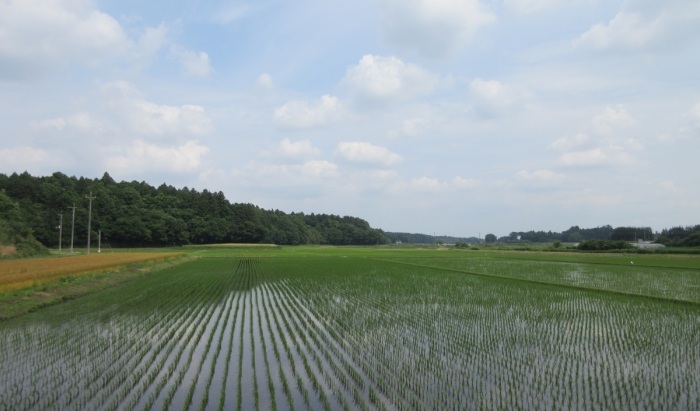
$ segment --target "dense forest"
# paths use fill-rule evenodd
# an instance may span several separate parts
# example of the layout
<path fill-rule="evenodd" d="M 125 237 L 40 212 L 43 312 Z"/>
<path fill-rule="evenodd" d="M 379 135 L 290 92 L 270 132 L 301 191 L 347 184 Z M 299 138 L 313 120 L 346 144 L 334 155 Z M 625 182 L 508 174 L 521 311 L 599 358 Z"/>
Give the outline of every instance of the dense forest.
<path fill-rule="evenodd" d="M 633 227 L 623 226 L 614 228 L 608 224 L 597 228 L 582 229 L 575 225 L 562 232 L 543 231 L 511 232 L 510 235 L 498 238 L 499 243 L 544 243 L 557 241 L 571 243 L 595 240 L 604 240 L 634 242 L 641 241 L 651 241 L 670 246 L 695 247 L 700 245 L 700 225 L 664 229 L 660 232 L 655 233 L 650 227 Z"/>
<path fill-rule="evenodd" d="M 86 243 L 89 224 L 93 244 L 100 240 L 102 247 L 145 246 L 227 243 L 271 243 L 283 245 L 309 244 L 364 245 L 384 244 L 389 241 L 381 230 L 374 229 L 364 220 L 355 217 L 320 214 L 287 213 L 277 210 L 264 210 L 252 204 L 229 203 L 222 192 L 198 191 L 186 187 L 180 189 L 164 184 L 156 188 L 144 182 L 116 182 L 106 173 L 99 179 L 76 178 L 57 172 L 50 176 L 35 177 L 25 173 L 0 176 L 0 240 L 31 241 L 31 236 L 47 247 L 57 247 L 60 233 L 63 247 L 69 246 L 71 233 L 74 233 L 74 245 L 83 247 Z M 63 230 L 57 229 L 62 222 Z"/>
<path fill-rule="evenodd" d="M 321 214 L 287 213 L 277 210 L 264 210 L 255 205 L 229 202 L 222 192 L 198 191 L 186 187 L 180 189 L 164 184 L 154 187 L 144 182 L 116 182 L 106 173 L 99 179 L 76 178 L 57 172 L 50 176 L 36 177 L 25 173 L 0 176 L 0 253 L 8 252 L 7 245 L 15 246 L 17 255 L 35 255 L 44 251 L 43 247 L 58 247 L 59 241 L 67 248 L 73 233 L 75 247 L 85 247 L 89 224 L 92 242 L 100 241 L 102 247 L 163 246 L 194 244 L 240 243 L 270 243 L 282 245 L 315 244 L 344 245 L 370 245 L 392 243 L 421 244 L 471 244 L 483 242 L 507 244 L 564 242 L 571 243 L 598 240 L 621 241 L 653 241 L 669 246 L 700 247 L 700 226 L 673 227 L 654 233 L 650 227 L 613 227 L 609 225 L 585 229 L 574 226 L 563 232 L 541 231 L 515 232 L 499 238 L 492 234 L 485 235 L 484 239 L 390 232 L 372 228 L 365 220 L 355 217 Z"/>
<path fill-rule="evenodd" d="M 418 244 L 445 244 L 468 243 L 479 243 L 481 240 L 475 237 L 467 237 L 469 238 L 438 235 L 432 235 L 416 233 L 390 232 L 385 232 L 385 234 L 389 239 L 393 243 Z"/>

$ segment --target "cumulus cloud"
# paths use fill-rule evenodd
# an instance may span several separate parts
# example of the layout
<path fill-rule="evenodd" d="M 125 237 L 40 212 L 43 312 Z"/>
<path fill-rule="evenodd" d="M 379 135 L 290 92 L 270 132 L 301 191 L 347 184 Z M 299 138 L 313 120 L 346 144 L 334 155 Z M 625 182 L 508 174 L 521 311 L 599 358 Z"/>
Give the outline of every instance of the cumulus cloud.
<path fill-rule="evenodd" d="M 560 165 L 570 167 L 611 166 L 622 166 L 635 164 L 635 160 L 632 152 L 644 149 L 643 145 L 635 138 L 625 136 L 625 130 L 634 126 L 635 121 L 622 105 L 607 106 L 598 114 L 593 117 L 591 121 L 593 125 L 594 132 L 590 134 L 578 134 L 574 136 L 567 136 L 557 139 L 549 145 L 549 149 L 562 152 L 559 158 Z"/>
<path fill-rule="evenodd" d="M 423 177 L 413 179 L 408 183 L 408 187 L 413 190 L 421 191 L 434 192 L 438 192 L 448 188 L 448 184 L 442 182 L 435 178 L 428 177 Z"/>
<path fill-rule="evenodd" d="M 324 95 L 318 101 L 313 102 L 298 100 L 291 101 L 276 109 L 274 113 L 274 120 L 277 125 L 283 128 L 290 129 L 307 129 L 325 126 L 329 125 L 339 120 L 342 116 L 343 107 L 338 98 L 330 95 Z"/>
<path fill-rule="evenodd" d="M 179 61 L 182 66 L 185 73 L 197 77 L 206 77 L 210 74 L 212 70 L 208 54 L 202 51 L 198 52 L 176 45 L 172 45 L 170 49 L 171 54 Z"/>
<path fill-rule="evenodd" d="M 564 179 L 564 175 L 545 169 L 530 172 L 526 170 L 522 170 L 517 173 L 516 177 L 520 182 L 531 183 L 538 185 L 547 185 L 559 182 Z"/>
<path fill-rule="evenodd" d="M 570 6 L 572 1 L 570 0 L 565 1 L 559 0 L 505 0 L 504 3 L 508 9 L 520 14 L 526 14 L 538 12 L 556 7 L 564 4 Z"/>
<path fill-rule="evenodd" d="M 380 5 L 382 14 L 381 25 L 384 38 L 402 50 L 408 52 L 414 52 L 428 57 L 439 58 L 454 55 L 464 49 L 480 28 L 494 22 L 497 18 L 478 0 L 381 0 Z"/>
<path fill-rule="evenodd" d="M 302 164 L 298 167 L 303 174 L 317 177 L 328 176 L 335 176 L 337 172 L 337 165 L 328 161 L 322 160 L 312 160 Z"/>
<path fill-rule="evenodd" d="M 502 114 L 519 106 L 528 94 L 525 90 L 519 87 L 505 84 L 499 81 L 493 80 L 484 80 L 480 78 L 476 78 L 470 82 L 469 88 L 471 93 L 476 98 L 476 111 L 480 116 L 490 117 Z"/>
<path fill-rule="evenodd" d="M 400 127 L 396 129 L 393 129 L 388 132 L 388 136 L 393 138 L 406 137 L 416 137 L 423 134 L 434 125 L 432 119 L 421 117 L 411 117 L 403 120 Z"/>
<path fill-rule="evenodd" d="M 599 133 L 604 134 L 609 134 L 617 129 L 625 127 L 629 127 L 635 124 L 635 120 L 631 117 L 623 105 L 618 105 L 614 106 L 608 106 L 599 114 L 594 117 L 593 120 L 594 125 Z"/>
<path fill-rule="evenodd" d="M 50 154 L 46 151 L 42 149 L 28 146 L 19 146 L 19 147 L 0 149 L 0 171 L 8 174 L 20 170 L 25 170 L 32 169 L 38 166 L 45 166 L 50 163 L 52 163 Z"/>
<path fill-rule="evenodd" d="M 319 149 L 314 147 L 311 142 L 307 139 L 299 141 L 293 142 L 289 138 L 285 138 L 280 142 L 279 147 L 280 151 L 284 156 L 293 157 L 302 157 L 316 155 L 320 153 Z"/>
<path fill-rule="evenodd" d="M 479 183 L 478 180 L 471 178 L 466 178 L 459 176 L 455 176 L 452 180 L 452 184 L 455 188 L 462 189 L 467 189 L 476 187 Z"/>
<path fill-rule="evenodd" d="M 263 73 L 258 76 L 257 80 L 257 84 L 260 89 L 267 91 L 274 89 L 274 83 L 272 78 L 270 74 L 266 73 Z"/>
<path fill-rule="evenodd" d="M 587 143 L 590 139 L 588 135 L 582 134 L 578 134 L 574 136 L 568 136 L 562 137 L 556 140 L 550 144 L 549 148 L 554 150 L 561 151 L 569 151 L 578 148 L 583 145 Z"/>
<path fill-rule="evenodd" d="M 209 148 L 195 141 L 188 141 L 180 146 L 161 146 L 149 143 L 142 140 L 136 140 L 120 155 L 111 157 L 106 160 L 106 165 L 108 169 L 131 175 L 135 173 L 147 171 L 163 171 L 173 173 L 188 173 L 200 168 L 203 156 L 209 152 Z"/>
<path fill-rule="evenodd" d="M 138 91 L 125 82 L 115 82 L 104 85 L 103 90 L 109 100 L 109 106 L 114 116 L 125 124 L 130 132 L 145 136 L 159 137 L 184 135 L 185 136 L 201 136 L 210 132 L 214 128 L 211 119 L 202 107 L 198 105 L 188 104 L 177 106 L 156 104 L 143 98 Z"/>
<path fill-rule="evenodd" d="M 600 164 L 606 161 L 607 157 L 601 148 L 595 148 L 590 150 L 580 151 L 574 151 L 565 153 L 559 158 L 564 166 L 588 166 Z"/>
<path fill-rule="evenodd" d="M 700 103 L 698 103 L 689 111 L 688 116 L 690 120 L 692 125 L 696 130 L 700 131 Z"/>
<path fill-rule="evenodd" d="M 100 126 L 92 117 L 88 112 L 79 112 L 74 114 L 63 117 L 57 117 L 38 121 L 31 123 L 31 128 L 37 131 L 61 131 L 70 129 L 85 132 L 90 132 L 99 133 L 102 131 Z"/>
<path fill-rule="evenodd" d="M 387 166 L 394 165 L 402 161 L 402 157 L 384 147 L 371 144 L 372 143 L 354 141 L 356 142 L 343 142 L 339 143 L 336 150 L 336 154 L 348 161 L 353 162 L 369 163 Z"/>
<path fill-rule="evenodd" d="M 369 55 L 365 55 L 360 59 L 359 64 L 349 67 L 342 82 L 349 87 L 353 95 L 361 100 L 379 100 L 416 97 L 432 92 L 439 85 L 439 78 L 414 64 L 406 63 L 393 56 L 388 57 Z"/>
<path fill-rule="evenodd" d="M 96 66 L 112 63 L 121 59 L 134 59 L 149 53 L 153 53 L 163 44 L 166 30 L 164 26 L 154 29 L 146 29 L 141 38 L 134 41 L 126 33 L 118 21 L 109 15 L 95 8 L 92 2 L 83 0 L 67 1 L 49 0 L 0 1 L 0 78 L 21 79 L 54 71 L 73 64 Z"/>
<path fill-rule="evenodd" d="M 596 24 L 573 41 L 573 46 L 598 51 L 629 51 L 672 48 L 697 38 L 698 30 L 698 20 L 700 20 L 700 5 L 681 1 L 676 2 L 630 2 L 608 22 Z"/>

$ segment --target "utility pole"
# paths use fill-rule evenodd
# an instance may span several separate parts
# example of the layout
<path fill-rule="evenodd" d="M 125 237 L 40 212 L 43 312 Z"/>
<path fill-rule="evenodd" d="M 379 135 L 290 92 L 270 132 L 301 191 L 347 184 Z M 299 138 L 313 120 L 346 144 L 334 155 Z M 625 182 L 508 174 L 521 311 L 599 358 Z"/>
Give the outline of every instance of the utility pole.
<path fill-rule="evenodd" d="M 88 227 L 87 248 L 87 253 L 89 256 L 90 252 L 90 247 L 91 227 L 91 207 L 93 198 L 91 190 L 89 196 L 85 197 L 89 199 L 89 210 Z"/>
<path fill-rule="evenodd" d="M 62 250 L 62 225 L 63 215 L 62 211 L 59 213 L 58 214 L 60 218 L 58 227 L 59 231 L 59 254 L 61 254 Z"/>
<path fill-rule="evenodd" d="M 98 253 L 102 252 L 101 251 L 101 230 L 98 230 Z"/>
<path fill-rule="evenodd" d="M 70 250 L 71 256 L 73 253 L 73 247 L 74 233 L 75 211 L 76 207 L 75 204 L 71 207 L 67 207 L 72 209 L 72 218 L 71 233 L 71 237 Z"/>

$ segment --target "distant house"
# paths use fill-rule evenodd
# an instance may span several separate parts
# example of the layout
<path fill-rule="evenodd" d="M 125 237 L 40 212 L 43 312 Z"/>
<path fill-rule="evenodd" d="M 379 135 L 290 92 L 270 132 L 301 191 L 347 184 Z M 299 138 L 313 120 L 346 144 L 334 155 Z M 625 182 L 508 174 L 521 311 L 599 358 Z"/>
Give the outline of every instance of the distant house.
<path fill-rule="evenodd" d="M 665 248 L 664 244 L 654 243 L 650 241 L 645 241 L 639 240 L 636 242 L 630 243 L 634 246 L 641 249 L 656 249 Z"/>

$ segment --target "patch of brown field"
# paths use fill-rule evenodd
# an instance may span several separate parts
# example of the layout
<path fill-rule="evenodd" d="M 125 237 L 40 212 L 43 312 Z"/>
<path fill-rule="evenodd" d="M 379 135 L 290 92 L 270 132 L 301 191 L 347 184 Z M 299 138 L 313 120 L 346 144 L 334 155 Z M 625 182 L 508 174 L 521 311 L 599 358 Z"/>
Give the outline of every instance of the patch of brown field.
<path fill-rule="evenodd" d="M 97 254 L 63 257 L 55 257 L 31 259 L 9 260 L 0 260 L 0 292 L 14 290 L 41 284 L 45 282 L 64 277 L 84 275 L 130 264 L 170 258 L 185 255 L 181 253 L 130 253 L 115 253 Z"/>
<path fill-rule="evenodd" d="M 17 250 L 16 251 L 16 246 L 12 245 L 0 245 L 0 256 L 11 256 L 15 254 Z"/>

